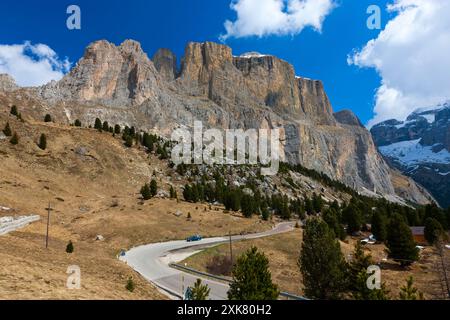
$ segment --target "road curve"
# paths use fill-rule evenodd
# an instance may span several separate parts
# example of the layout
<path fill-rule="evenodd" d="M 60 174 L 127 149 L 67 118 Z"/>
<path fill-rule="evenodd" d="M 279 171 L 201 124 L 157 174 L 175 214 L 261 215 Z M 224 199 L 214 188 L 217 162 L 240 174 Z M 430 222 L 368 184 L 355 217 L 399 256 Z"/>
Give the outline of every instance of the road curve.
<path fill-rule="evenodd" d="M 141 275 L 160 289 L 164 294 L 173 299 L 179 299 L 183 290 L 193 285 L 198 278 L 202 279 L 203 283 L 208 285 L 211 290 L 210 295 L 210 299 L 217 300 L 227 300 L 228 284 L 196 276 L 170 267 L 170 263 L 177 263 L 198 252 L 203 250 L 208 247 L 229 242 L 229 237 L 216 237 L 214 238 L 209 238 L 196 242 L 188 242 L 183 240 L 160 243 L 155 243 L 134 248 L 125 253 L 125 255 L 119 258 Z M 232 241 L 248 240 L 266 237 L 291 231 L 294 229 L 295 222 L 285 222 L 277 225 L 272 229 L 261 233 L 245 235 L 232 236 Z"/>

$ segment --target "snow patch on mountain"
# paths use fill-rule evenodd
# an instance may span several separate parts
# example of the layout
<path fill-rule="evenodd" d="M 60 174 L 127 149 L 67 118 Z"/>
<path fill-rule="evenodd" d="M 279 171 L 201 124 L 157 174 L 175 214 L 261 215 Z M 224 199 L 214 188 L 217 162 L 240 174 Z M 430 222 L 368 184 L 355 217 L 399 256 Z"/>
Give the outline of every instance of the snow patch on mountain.
<path fill-rule="evenodd" d="M 445 148 L 436 153 L 433 151 L 431 146 L 422 146 L 420 143 L 421 138 L 417 140 L 404 141 L 385 146 L 379 148 L 380 152 L 385 156 L 396 159 L 398 161 L 403 165 L 410 167 L 418 164 L 429 163 L 447 164 L 450 163 L 450 153 Z"/>

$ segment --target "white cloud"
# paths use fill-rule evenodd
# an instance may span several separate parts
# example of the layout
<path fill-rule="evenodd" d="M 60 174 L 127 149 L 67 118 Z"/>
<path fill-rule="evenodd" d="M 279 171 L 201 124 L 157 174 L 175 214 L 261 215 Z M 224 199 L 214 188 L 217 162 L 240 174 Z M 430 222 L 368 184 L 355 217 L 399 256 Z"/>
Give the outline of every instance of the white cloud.
<path fill-rule="evenodd" d="M 239 38 L 243 37 L 256 36 L 261 37 L 271 35 L 294 35 L 299 34 L 305 27 L 311 27 L 320 32 L 325 18 L 335 7 L 334 0 L 234 0 L 231 4 L 231 9 L 237 12 L 237 20 L 233 22 L 228 20 L 225 23 L 226 34 L 221 36 L 222 41 L 232 37 Z"/>
<path fill-rule="evenodd" d="M 374 118 L 368 123 L 368 127 L 388 119 L 395 118 L 402 120 L 410 113 L 418 108 L 438 104 L 450 99 L 450 18 L 450 0 L 396 0 L 386 8 L 396 15 L 386 26 L 376 39 L 369 41 L 362 50 L 354 52 L 348 59 L 349 64 L 376 69 L 382 79 L 382 83 L 375 96 Z"/>
<path fill-rule="evenodd" d="M 38 44 L 34 45 L 29 42 L 23 44 L 7 45 L 0 45 L 0 74 L 6 73 L 12 76 L 16 81 L 19 86 L 39 86 L 47 83 L 53 80 L 60 80 L 70 68 L 71 64 L 68 59 L 61 60 L 55 52 L 48 46 L 44 44 Z"/>

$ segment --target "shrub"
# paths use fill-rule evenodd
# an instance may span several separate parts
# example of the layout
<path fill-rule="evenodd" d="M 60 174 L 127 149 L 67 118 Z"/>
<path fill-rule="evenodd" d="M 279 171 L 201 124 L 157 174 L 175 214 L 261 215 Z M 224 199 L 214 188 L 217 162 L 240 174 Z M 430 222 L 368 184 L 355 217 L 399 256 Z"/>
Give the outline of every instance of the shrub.
<path fill-rule="evenodd" d="M 132 277 L 129 277 L 127 281 L 127 283 L 125 287 L 129 292 L 134 292 L 135 288 L 135 284 Z"/>
<path fill-rule="evenodd" d="M 82 125 L 81 121 L 78 119 L 74 121 L 76 122 L 74 123 L 75 127 L 81 127 Z"/>
<path fill-rule="evenodd" d="M 19 142 L 19 138 L 16 132 L 14 132 L 14 133 L 11 139 L 10 138 L 10 143 L 13 145 L 17 145 Z"/>
<path fill-rule="evenodd" d="M 207 272 L 214 275 L 225 276 L 230 276 L 232 271 L 232 267 L 233 267 L 231 259 L 229 256 L 224 256 L 216 255 L 212 257 L 212 258 L 207 264 L 206 266 Z"/>
<path fill-rule="evenodd" d="M 191 290 L 191 300 L 196 301 L 203 301 L 208 299 L 210 292 L 210 290 L 207 285 L 203 285 L 201 279 L 197 279 L 197 280 L 194 285 L 194 286 Z"/>
<path fill-rule="evenodd" d="M 16 116 L 18 116 L 19 115 L 17 107 L 14 105 L 13 105 L 10 110 L 10 114 Z"/>
<path fill-rule="evenodd" d="M 127 136 L 124 137 L 125 142 L 125 146 L 129 148 L 131 148 L 133 145 L 133 140 L 132 136 L 127 135 Z"/>
<path fill-rule="evenodd" d="M 156 196 L 158 191 L 158 188 L 157 183 L 155 179 L 153 179 L 150 184 L 150 190 L 152 197 Z"/>
<path fill-rule="evenodd" d="M 102 123 L 100 119 L 98 118 L 96 118 L 95 121 L 94 128 L 100 131 L 102 131 Z"/>
<path fill-rule="evenodd" d="M 142 197 L 144 200 L 148 200 L 152 198 L 152 194 L 150 188 L 151 187 L 147 184 L 145 184 L 141 189 L 140 194 L 141 192 Z"/>
<path fill-rule="evenodd" d="M 38 146 L 39 146 L 40 149 L 45 150 L 47 146 L 47 141 L 46 136 L 45 134 L 41 134 Z"/>
<path fill-rule="evenodd" d="M 74 252 L 74 246 L 72 242 L 73 241 L 69 241 L 69 242 L 66 247 L 66 253 L 70 254 Z"/>
<path fill-rule="evenodd" d="M 170 186 L 170 192 L 169 190 L 170 194 L 170 198 L 172 199 L 176 199 L 177 197 L 177 193 L 173 186 Z"/>
<path fill-rule="evenodd" d="M 3 133 L 6 134 L 4 135 L 8 137 L 12 136 L 12 132 L 10 127 L 9 122 L 7 122 L 3 131 Z"/>

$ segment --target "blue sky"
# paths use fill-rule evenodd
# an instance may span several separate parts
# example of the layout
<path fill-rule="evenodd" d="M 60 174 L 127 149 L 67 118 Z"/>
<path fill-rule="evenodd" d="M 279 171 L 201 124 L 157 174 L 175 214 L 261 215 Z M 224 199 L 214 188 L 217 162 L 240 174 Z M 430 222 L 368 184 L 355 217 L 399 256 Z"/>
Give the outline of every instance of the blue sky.
<path fill-rule="evenodd" d="M 229 20 L 236 21 L 236 12 L 230 8 L 231 0 L 177 0 L 155 1 L 135 0 L 121 1 L 117 0 L 77 1 L 2 1 L 0 13 L 0 45 L 20 44 L 26 41 L 45 44 L 54 50 L 61 59 L 67 57 L 73 64 L 82 56 L 84 49 L 90 42 L 101 39 L 106 39 L 117 44 L 128 38 L 139 40 L 150 58 L 158 48 L 165 47 L 174 51 L 180 59 L 188 41 L 219 41 L 219 36 L 225 33 L 224 21 Z M 347 57 L 355 49 L 362 49 L 368 41 L 377 37 L 381 30 L 369 30 L 365 24 L 368 16 L 366 12 L 368 5 L 377 4 L 382 8 L 382 27 L 396 14 L 384 10 L 390 1 L 372 0 L 336 0 L 338 5 L 324 20 L 321 33 L 307 27 L 298 35 L 269 35 L 262 37 L 228 38 L 225 43 L 232 47 L 235 54 L 253 51 L 275 55 L 292 63 L 298 75 L 322 80 L 335 110 L 350 108 L 366 123 L 373 118 L 376 93 L 382 79 L 375 68 L 364 68 L 348 64 Z M 82 13 L 82 30 L 71 31 L 66 28 L 66 9 L 71 4 L 79 5 Z"/>

